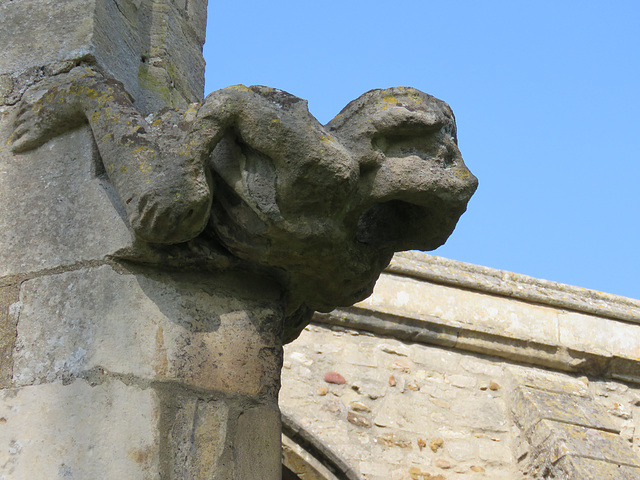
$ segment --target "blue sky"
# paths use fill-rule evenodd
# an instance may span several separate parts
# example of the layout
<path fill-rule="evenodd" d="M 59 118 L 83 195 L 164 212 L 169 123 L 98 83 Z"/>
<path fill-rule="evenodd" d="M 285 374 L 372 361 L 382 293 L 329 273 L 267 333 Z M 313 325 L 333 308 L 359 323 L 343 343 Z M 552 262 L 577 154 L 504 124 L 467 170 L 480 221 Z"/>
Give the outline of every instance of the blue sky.
<path fill-rule="evenodd" d="M 280 88 L 308 100 L 311 113 L 325 124 L 350 101 L 371 88 L 413 86 L 448 102 L 456 113 L 460 149 L 470 170 L 480 179 L 480 187 L 447 244 L 432 253 L 449 258 L 640 299 L 640 257 L 637 252 L 640 233 L 640 31 L 640 2 L 634 1 L 487 1 L 359 1 L 256 1 L 226 2 L 210 0 L 208 14 L 206 93 L 233 84 L 260 84 Z"/>

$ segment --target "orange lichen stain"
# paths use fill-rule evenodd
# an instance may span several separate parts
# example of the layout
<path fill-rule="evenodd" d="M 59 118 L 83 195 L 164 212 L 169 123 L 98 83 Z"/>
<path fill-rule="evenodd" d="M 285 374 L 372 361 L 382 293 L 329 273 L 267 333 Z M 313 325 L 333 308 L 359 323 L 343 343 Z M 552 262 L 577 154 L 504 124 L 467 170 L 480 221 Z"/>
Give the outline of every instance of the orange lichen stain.
<path fill-rule="evenodd" d="M 146 162 L 142 162 L 139 167 L 142 172 L 144 173 L 148 173 L 152 171 L 152 166 L 150 163 Z"/>
<path fill-rule="evenodd" d="M 158 329 L 156 332 L 156 349 L 153 361 L 153 367 L 155 371 L 158 375 L 166 375 L 168 370 L 168 361 L 166 351 L 164 344 L 164 336 L 162 327 L 158 327 Z"/>
<path fill-rule="evenodd" d="M 408 96 L 413 102 L 418 103 L 423 103 L 423 99 L 420 96 L 416 91 L 412 89 L 412 90 L 408 95 Z"/>
<path fill-rule="evenodd" d="M 110 121 L 114 123 L 118 121 L 120 118 L 121 114 L 118 112 L 112 113 L 112 111 L 111 107 L 107 107 L 104 111 L 106 117 L 108 121 Z"/>
<path fill-rule="evenodd" d="M 150 165 L 150 161 L 154 160 L 156 156 L 156 152 L 152 148 L 144 146 L 141 146 L 134 150 L 133 154 L 135 158 L 139 161 L 141 165 L 146 163 Z"/>
<path fill-rule="evenodd" d="M 127 173 L 128 169 L 128 167 L 127 166 L 124 166 L 120 167 L 119 171 L 122 173 Z"/>
<path fill-rule="evenodd" d="M 185 109 L 184 115 L 191 113 L 195 113 L 197 112 L 199 108 L 199 104 L 195 103 L 191 104 L 190 104 L 186 111 Z"/>
<path fill-rule="evenodd" d="M 98 97 L 98 91 L 94 89 L 88 88 L 87 89 L 86 95 L 91 99 L 94 99 Z"/>
<path fill-rule="evenodd" d="M 323 143 L 329 143 L 335 141 L 331 136 L 321 136 L 320 139 Z"/>
<path fill-rule="evenodd" d="M 101 142 L 107 142 L 113 139 L 113 133 L 111 132 L 109 132 L 102 137 Z"/>
<path fill-rule="evenodd" d="M 91 115 L 91 120 L 92 122 L 96 122 L 99 120 L 100 116 L 100 112 L 96 111 L 94 111 Z"/>
<path fill-rule="evenodd" d="M 42 102 L 52 103 L 54 100 L 57 92 L 57 88 L 53 88 L 44 95 L 42 99 L 44 101 Z"/>
<path fill-rule="evenodd" d="M 274 127 L 280 124 L 282 124 L 282 121 L 280 119 L 276 118 L 271 120 L 270 127 Z"/>
<path fill-rule="evenodd" d="M 159 118 L 155 120 L 152 124 L 153 127 L 156 127 L 162 123 L 162 120 L 163 119 Z"/>
<path fill-rule="evenodd" d="M 465 168 L 456 168 L 453 173 L 455 177 L 461 180 L 465 180 L 469 178 L 471 174 L 469 170 Z"/>
<path fill-rule="evenodd" d="M 108 169 L 107 169 L 109 174 L 110 173 L 114 171 L 115 167 L 114 163 L 110 163 Z"/>
<path fill-rule="evenodd" d="M 106 103 L 111 102 L 114 98 L 113 96 L 106 94 L 102 94 L 97 100 L 100 106 L 103 107 Z"/>
<path fill-rule="evenodd" d="M 192 122 L 196 119 L 197 115 L 200 105 L 196 103 L 191 103 L 188 107 L 182 114 L 182 120 L 188 122 Z"/>
<path fill-rule="evenodd" d="M 176 192 L 174 197 L 174 201 L 180 201 L 181 199 L 181 194 L 178 192 Z"/>
<path fill-rule="evenodd" d="M 383 98 L 383 100 L 384 102 L 392 104 L 398 103 L 397 99 L 392 95 L 388 95 Z"/>
<path fill-rule="evenodd" d="M 231 86 L 225 88 L 225 90 L 231 90 L 242 91 L 242 92 L 251 90 L 249 88 L 242 84 L 240 84 Z"/>

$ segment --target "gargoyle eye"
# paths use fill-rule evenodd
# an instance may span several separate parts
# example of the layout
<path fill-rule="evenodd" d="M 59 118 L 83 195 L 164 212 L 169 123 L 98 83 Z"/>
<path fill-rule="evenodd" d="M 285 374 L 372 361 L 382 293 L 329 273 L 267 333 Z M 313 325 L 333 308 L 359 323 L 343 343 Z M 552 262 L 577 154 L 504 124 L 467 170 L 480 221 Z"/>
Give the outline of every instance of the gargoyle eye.
<path fill-rule="evenodd" d="M 439 129 L 434 132 L 424 133 L 416 135 L 390 135 L 378 136 L 373 139 L 372 144 L 373 148 L 381 152 L 388 157 L 402 157 L 415 155 L 426 159 L 437 155 L 439 151 L 439 147 L 441 143 L 438 138 Z"/>

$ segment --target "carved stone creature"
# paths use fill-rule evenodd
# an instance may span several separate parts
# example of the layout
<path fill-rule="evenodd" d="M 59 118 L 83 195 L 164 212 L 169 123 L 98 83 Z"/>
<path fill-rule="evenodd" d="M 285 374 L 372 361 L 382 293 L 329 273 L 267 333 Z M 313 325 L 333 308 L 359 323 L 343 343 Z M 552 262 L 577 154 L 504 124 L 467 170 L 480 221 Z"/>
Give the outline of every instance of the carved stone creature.
<path fill-rule="evenodd" d="M 121 85 L 88 68 L 79 68 L 50 80 L 39 99 L 21 101 L 12 138 L 14 152 L 22 152 L 38 147 L 56 135 L 89 122 L 106 171 L 123 204 L 136 237 L 156 252 L 173 252 L 155 259 L 179 267 L 207 266 L 214 256 L 230 259 L 239 267 L 266 272 L 281 284 L 286 294 L 285 342 L 294 339 L 315 310 L 322 311 L 353 304 L 369 295 L 378 277 L 396 251 L 412 249 L 431 250 L 446 242 L 477 186 L 477 180 L 465 166 L 458 150 L 454 115 L 447 104 L 415 89 L 402 87 L 369 91 L 348 105 L 325 127 L 309 113 L 306 101 L 282 91 L 266 87 L 238 85 L 211 93 L 203 103 L 183 111 L 167 109 L 145 119 L 136 109 Z M 151 261 L 152 256 L 137 253 L 139 261 Z"/>

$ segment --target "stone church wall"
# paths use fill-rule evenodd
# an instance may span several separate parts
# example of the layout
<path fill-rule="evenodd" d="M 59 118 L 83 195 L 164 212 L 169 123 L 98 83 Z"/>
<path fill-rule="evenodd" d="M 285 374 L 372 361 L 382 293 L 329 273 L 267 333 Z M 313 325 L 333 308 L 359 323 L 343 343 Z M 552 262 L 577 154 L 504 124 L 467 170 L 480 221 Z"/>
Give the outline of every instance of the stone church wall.
<path fill-rule="evenodd" d="M 638 362 L 640 358 L 640 302 L 415 253 L 397 255 L 370 298 L 352 308 L 316 316 L 316 323 L 285 349 L 281 410 L 297 425 L 344 460 L 361 477 L 369 480 L 478 479 L 589 478 L 640 479 L 640 384 Z"/>

